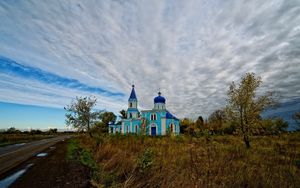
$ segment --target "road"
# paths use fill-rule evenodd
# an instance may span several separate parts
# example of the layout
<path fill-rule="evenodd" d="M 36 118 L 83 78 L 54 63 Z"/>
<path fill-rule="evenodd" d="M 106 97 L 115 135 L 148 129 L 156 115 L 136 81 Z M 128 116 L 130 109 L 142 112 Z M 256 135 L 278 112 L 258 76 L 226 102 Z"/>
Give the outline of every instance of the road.
<path fill-rule="evenodd" d="M 31 142 L 27 143 L 17 144 L 0 148 L 0 174 L 2 174 L 6 172 L 21 163 L 27 160 L 31 157 L 35 155 L 60 141 L 70 138 L 70 136 L 57 136 L 57 137 L 46 139 Z"/>

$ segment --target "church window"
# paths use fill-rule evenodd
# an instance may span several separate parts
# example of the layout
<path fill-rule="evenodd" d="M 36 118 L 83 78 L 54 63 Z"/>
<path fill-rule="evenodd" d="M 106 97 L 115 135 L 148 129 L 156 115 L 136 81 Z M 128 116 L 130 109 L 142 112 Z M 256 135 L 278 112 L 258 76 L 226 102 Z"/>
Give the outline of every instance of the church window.
<path fill-rule="evenodd" d="M 174 126 L 172 122 L 170 125 L 170 132 L 173 133 L 174 131 Z"/>
<path fill-rule="evenodd" d="M 130 107 L 132 107 L 132 103 L 130 101 Z"/>
<path fill-rule="evenodd" d="M 152 120 L 156 120 L 156 114 L 151 114 L 150 119 Z"/>

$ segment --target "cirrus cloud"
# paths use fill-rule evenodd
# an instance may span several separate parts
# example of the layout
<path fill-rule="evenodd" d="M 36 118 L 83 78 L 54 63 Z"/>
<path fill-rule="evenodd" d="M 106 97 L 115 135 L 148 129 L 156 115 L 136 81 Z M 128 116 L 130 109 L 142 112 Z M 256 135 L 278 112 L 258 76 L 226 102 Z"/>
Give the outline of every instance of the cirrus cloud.
<path fill-rule="evenodd" d="M 201 0 L 173 1 L 115 1 L 33 1 L 0 1 L 0 55 L 24 68 L 29 67 L 42 72 L 46 76 L 55 75 L 56 80 L 45 78 L 47 82 L 38 77 L 32 76 L 25 77 L 13 71 L 9 71 L 0 66 L 0 101 L 60 107 L 69 103 L 71 98 L 80 95 L 96 95 L 90 89 L 100 88 L 96 94 L 103 107 L 114 110 L 126 108 L 126 101 L 130 91 L 130 85 L 135 82 L 140 108 L 152 108 L 153 98 L 159 88 L 167 99 L 167 107 L 179 117 L 196 117 L 200 115 L 208 116 L 212 111 L 225 105 L 227 87 L 233 80 L 237 81 L 245 73 L 251 71 L 261 76 L 264 82 L 260 91 L 277 90 L 283 102 L 293 100 L 300 96 L 300 2 L 296 0 L 244 1 Z M 76 81 L 77 87 L 71 87 L 72 83 L 63 81 Z"/>

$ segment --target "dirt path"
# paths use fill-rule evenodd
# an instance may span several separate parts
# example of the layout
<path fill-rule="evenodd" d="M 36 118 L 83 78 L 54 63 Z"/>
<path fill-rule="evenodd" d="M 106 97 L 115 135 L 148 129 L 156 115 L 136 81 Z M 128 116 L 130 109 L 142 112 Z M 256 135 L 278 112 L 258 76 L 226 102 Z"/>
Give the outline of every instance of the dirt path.
<path fill-rule="evenodd" d="M 45 151 L 49 155 L 42 157 L 34 157 L 30 160 L 26 162 L 28 164 L 23 164 L 23 166 L 30 164 L 35 164 L 29 168 L 27 172 L 20 177 L 17 181 L 13 183 L 10 187 L 35 188 L 49 188 L 62 187 L 67 188 L 82 187 L 90 187 L 89 180 L 89 170 L 77 162 L 66 160 L 67 150 L 67 143 L 62 141 L 58 143 L 53 147 Z"/>

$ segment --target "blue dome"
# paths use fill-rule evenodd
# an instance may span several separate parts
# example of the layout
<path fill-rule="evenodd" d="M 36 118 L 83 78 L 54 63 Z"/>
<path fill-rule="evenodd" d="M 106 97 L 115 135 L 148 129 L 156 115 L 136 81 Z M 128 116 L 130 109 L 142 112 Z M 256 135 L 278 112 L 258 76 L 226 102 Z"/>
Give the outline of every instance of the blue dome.
<path fill-rule="evenodd" d="M 162 97 L 160 92 L 157 94 L 160 95 L 154 98 L 154 103 L 165 103 L 166 99 L 163 97 Z"/>

